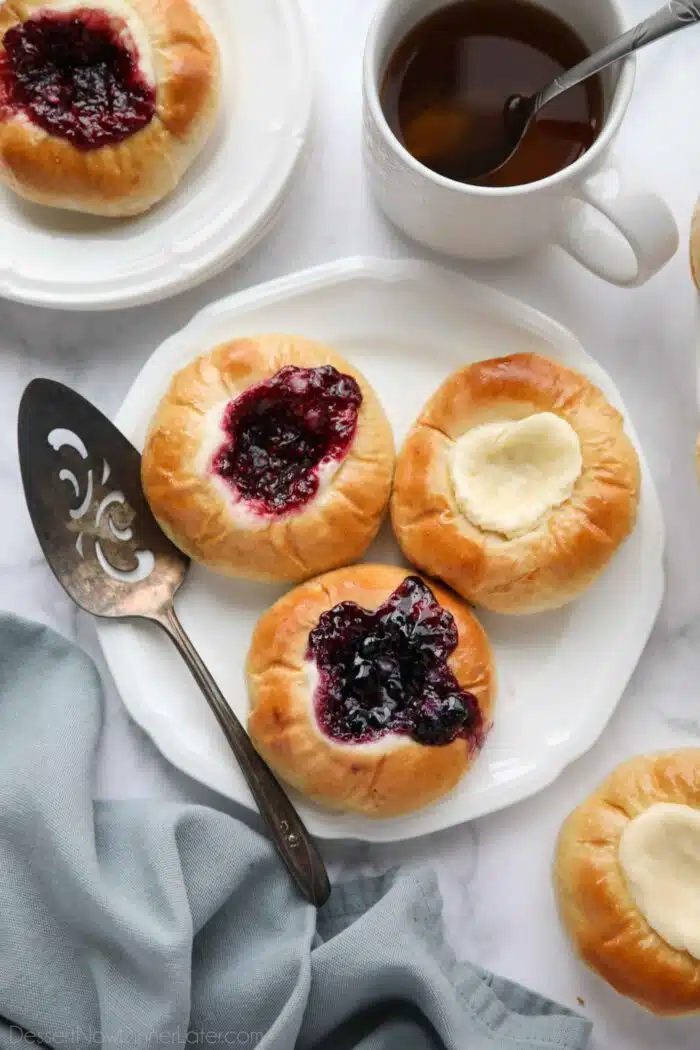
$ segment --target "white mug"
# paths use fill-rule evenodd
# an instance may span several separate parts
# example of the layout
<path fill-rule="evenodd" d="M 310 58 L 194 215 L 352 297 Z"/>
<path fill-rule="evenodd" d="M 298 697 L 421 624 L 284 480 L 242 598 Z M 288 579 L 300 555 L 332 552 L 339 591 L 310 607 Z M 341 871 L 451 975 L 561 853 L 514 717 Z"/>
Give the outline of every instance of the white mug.
<path fill-rule="evenodd" d="M 380 102 L 381 79 L 390 56 L 405 34 L 423 18 L 448 4 L 451 0 L 380 0 L 366 41 L 363 75 L 363 146 L 370 187 L 379 205 L 390 220 L 413 239 L 435 251 L 464 259 L 487 260 L 515 257 L 549 244 L 558 244 L 592 272 L 619 286 L 636 286 L 645 282 L 672 257 L 678 246 L 678 229 L 669 208 L 657 194 L 628 183 L 611 154 L 611 147 L 626 112 L 634 84 L 636 66 L 633 57 L 603 74 L 606 120 L 592 147 L 571 165 L 545 179 L 521 186 L 494 188 L 466 185 L 436 174 L 410 155 L 390 129 Z M 539 0 L 574 28 L 593 51 L 626 30 L 625 18 L 616 0 Z M 608 223 L 591 223 L 591 208 L 602 214 Z"/>

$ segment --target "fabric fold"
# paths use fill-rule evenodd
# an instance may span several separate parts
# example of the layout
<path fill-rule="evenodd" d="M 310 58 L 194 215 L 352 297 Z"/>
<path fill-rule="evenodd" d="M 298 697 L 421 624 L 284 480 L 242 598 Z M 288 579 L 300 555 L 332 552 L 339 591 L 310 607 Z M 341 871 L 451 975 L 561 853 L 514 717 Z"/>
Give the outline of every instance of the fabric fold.
<path fill-rule="evenodd" d="M 102 721 L 102 692 L 95 667 L 80 650 L 45 627 L 0 615 L 0 1018 L 0 1050 L 20 1047 L 34 1035 L 52 1048 L 228 1046 L 269 1050 L 585 1050 L 591 1023 L 562 1007 L 455 958 L 444 937 L 438 882 L 430 871 L 407 871 L 335 886 L 329 904 L 318 914 L 300 899 L 270 843 L 257 829 L 214 809 L 153 799 L 136 802 L 93 802 L 94 764 Z"/>

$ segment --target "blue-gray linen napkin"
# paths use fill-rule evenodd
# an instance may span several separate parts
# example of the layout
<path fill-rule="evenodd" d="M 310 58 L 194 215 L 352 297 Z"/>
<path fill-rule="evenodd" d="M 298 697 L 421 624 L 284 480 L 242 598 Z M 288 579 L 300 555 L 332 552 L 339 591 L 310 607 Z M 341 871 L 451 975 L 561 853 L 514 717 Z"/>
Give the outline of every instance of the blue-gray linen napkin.
<path fill-rule="evenodd" d="M 40 1038 L 52 1048 L 213 1046 L 268 1050 L 578 1050 L 587 1046 L 591 1024 L 564 1008 L 471 965 L 457 962 L 443 939 L 439 891 L 431 872 L 413 872 L 335 886 L 329 904 L 318 914 L 300 899 L 271 845 L 258 831 L 224 813 L 199 806 L 161 802 L 93 802 L 92 792 L 95 755 L 102 722 L 102 694 L 97 670 L 81 651 L 45 627 L 0 614 L 0 1049 L 8 1050 Z"/>

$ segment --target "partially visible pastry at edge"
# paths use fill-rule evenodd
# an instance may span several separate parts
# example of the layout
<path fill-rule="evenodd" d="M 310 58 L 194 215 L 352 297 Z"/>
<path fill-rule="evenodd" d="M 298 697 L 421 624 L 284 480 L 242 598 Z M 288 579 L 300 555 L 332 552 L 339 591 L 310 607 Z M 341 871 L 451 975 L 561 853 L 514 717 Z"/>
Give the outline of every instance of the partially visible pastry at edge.
<path fill-rule="evenodd" d="M 262 616 L 254 633 L 246 666 L 250 701 L 249 733 L 258 751 L 280 777 L 319 804 L 377 818 L 397 816 L 425 807 L 452 789 L 470 767 L 482 747 L 492 719 L 494 676 L 490 647 L 484 631 L 469 611 L 452 595 L 395 566 L 359 565 L 324 575 L 291 591 Z"/>
<path fill-rule="evenodd" d="M 175 375 L 153 418 L 142 457 L 142 479 L 145 495 L 161 527 L 187 555 L 210 568 L 226 575 L 273 581 L 298 581 L 359 559 L 376 535 L 387 507 L 394 465 L 393 437 L 387 418 L 371 386 L 359 372 L 328 347 L 297 336 L 267 335 L 231 341 L 196 359 Z"/>
<path fill-rule="evenodd" d="M 697 289 L 700 293 L 700 201 L 695 207 L 691 221 L 690 236 L 690 257 L 691 273 Z"/>
<path fill-rule="evenodd" d="M 109 216 L 126 216 L 142 213 L 170 193 L 202 148 L 214 124 L 219 98 L 219 51 L 212 33 L 190 0 L 6 0 L 0 7 L 0 180 L 23 197 L 43 205 Z"/>
<path fill-rule="evenodd" d="M 430 399 L 408 435 L 398 458 L 391 508 L 395 533 L 405 555 L 422 571 L 445 581 L 465 598 L 499 613 L 524 614 L 560 607 L 578 596 L 596 579 L 634 527 L 638 509 L 640 478 L 639 459 L 623 428 L 622 416 L 586 377 L 547 358 L 531 353 L 477 362 L 452 375 Z"/>
<path fill-rule="evenodd" d="M 692 217 L 690 235 L 690 263 L 692 276 L 697 290 L 700 294 L 700 202 L 696 206 Z M 700 481 L 700 435 L 696 438 L 695 457 L 695 465 L 697 477 Z M 700 357 L 698 360 L 698 368 L 700 368 Z"/>
<path fill-rule="evenodd" d="M 667 1016 L 700 1012 L 700 749 L 684 749 L 638 757 L 621 765 L 566 820 L 559 836 L 554 871 L 554 883 L 561 919 L 581 960 L 619 991 L 654 1013 Z"/>

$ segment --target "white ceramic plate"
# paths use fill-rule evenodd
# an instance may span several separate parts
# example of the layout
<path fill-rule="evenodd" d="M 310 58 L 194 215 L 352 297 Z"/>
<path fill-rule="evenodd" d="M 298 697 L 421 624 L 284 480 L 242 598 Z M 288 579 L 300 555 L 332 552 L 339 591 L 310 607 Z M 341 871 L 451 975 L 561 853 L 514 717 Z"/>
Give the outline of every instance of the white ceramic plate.
<path fill-rule="evenodd" d="M 155 301 L 185 290 L 214 275 L 248 251 L 268 229 L 277 214 L 307 138 L 312 96 L 311 62 L 297 0 L 197 0 L 201 10 L 217 36 L 222 56 L 222 100 L 217 130 L 174 194 L 143 216 L 131 219 L 107 219 L 40 207 L 24 201 L 6 189 L 0 187 L 0 296 L 41 306 L 83 309 L 110 309 Z"/>
<path fill-rule="evenodd" d="M 212 305 L 157 350 L 135 382 L 118 415 L 117 424 L 141 448 L 150 417 L 173 372 L 202 351 L 233 336 L 287 330 L 329 342 L 361 368 L 378 391 L 400 441 L 428 395 L 456 367 L 480 358 L 530 350 L 547 354 L 586 373 L 623 412 L 625 408 L 611 379 L 566 329 L 519 302 L 426 263 L 356 259 L 340 262 L 252 289 Z M 479 761 L 454 792 L 434 806 L 410 816 L 378 822 L 356 816 L 332 814 L 295 799 L 311 831 L 322 837 L 380 841 L 406 839 L 445 828 L 514 803 L 551 783 L 568 763 L 591 747 L 607 723 L 638 660 L 658 612 L 663 590 L 663 522 L 653 483 L 643 458 L 643 491 L 639 524 L 601 579 L 580 600 L 561 611 L 525 618 L 482 616 L 495 650 L 499 687 L 494 728 Z M 180 658 L 165 637 L 149 626 L 100 622 L 99 635 L 108 661 L 129 712 L 175 765 L 225 795 L 250 805 L 251 798 L 216 724 Z M 247 705 L 242 666 L 255 620 L 285 588 L 225 580 L 195 566 L 177 602 L 182 621 L 239 717 L 245 721 Z M 368 554 L 368 561 L 399 561 L 398 552 L 388 527 Z"/>

